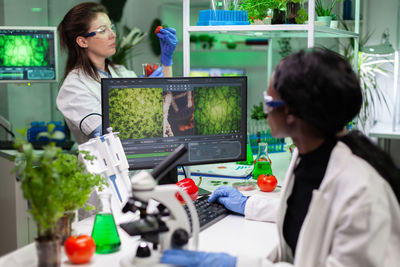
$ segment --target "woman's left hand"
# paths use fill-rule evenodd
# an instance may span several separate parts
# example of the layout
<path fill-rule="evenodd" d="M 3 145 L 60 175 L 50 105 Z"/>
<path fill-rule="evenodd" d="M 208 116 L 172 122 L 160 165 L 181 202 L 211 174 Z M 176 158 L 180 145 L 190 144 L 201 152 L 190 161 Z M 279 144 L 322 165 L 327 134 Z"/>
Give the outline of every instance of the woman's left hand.
<path fill-rule="evenodd" d="M 236 265 L 237 258 L 226 253 L 217 253 L 203 252 L 186 250 L 174 249 L 164 251 L 161 259 L 161 263 L 166 264 L 171 264 L 180 266 L 191 267 L 218 267 L 222 266 L 229 267 L 235 267 Z"/>
<path fill-rule="evenodd" d="M 175 49 L 178 43 L 178 41 L 176 35 L 176 30 L 172 28 L 164 28 L 166 29 L 161 29 L 159 33 L 156 35 L 158 36 L 160 40 L 161 52 L 161 62 L 164 66 L 168 66 L 172 65 L 172 56 Z"/>

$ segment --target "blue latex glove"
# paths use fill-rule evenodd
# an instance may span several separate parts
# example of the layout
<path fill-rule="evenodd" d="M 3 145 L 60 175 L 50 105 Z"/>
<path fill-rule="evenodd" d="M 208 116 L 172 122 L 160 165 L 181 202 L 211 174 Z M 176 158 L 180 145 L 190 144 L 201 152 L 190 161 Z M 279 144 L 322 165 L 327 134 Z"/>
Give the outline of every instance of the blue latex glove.
<path fill-rule="evenodd" d="M 222 204 L 228 209 L 234 212 L 244 215 L 245 207 L 248 198 L 241 193 L 235 188 L 228 186 L 219 186 L 213 193 L 209 198 L 208 200 L 209 202 L 213 202 L 217 201 Z"/>
<path fill-rule="evenodd" d="M 161 62 L 164 66 L 168 66 L 172 65 L 172 56 L 175 49 L 178 43 L 178 41 L 176 35 L 176 30 L 172 28 L 164 28 L 160 30 L 160 32 L 156 35 L 158 36 L 160 40 L 161 52 Z"/>
<path fill-rule="evenodd" d="M 230 255 L 226 253 L 210 253 L 185 250 L 174 249 L 170 250 L 166 250 L 163 254 L 161 259 L 161 263 L 166 264 L 171 264 L 180 266 L 191 267 L 235 267 L 236 265 L 237 258 Z"/>
<path fill-rule="evenodd" d="M 102 134 L 102 125 L 99 125 L 90 135 L 89 137 L 91 138 L 95 137 L 103 135 Z"/>
<path fill-rule="evenodd" d="M 164 77 L 164 73 L 162 72 L 163 68 L 161 65 L 160 67 L 159 67 L 155 70 L 152 72 L 152 74 L 147 77 L 154 78 L 159 78 Z"/>

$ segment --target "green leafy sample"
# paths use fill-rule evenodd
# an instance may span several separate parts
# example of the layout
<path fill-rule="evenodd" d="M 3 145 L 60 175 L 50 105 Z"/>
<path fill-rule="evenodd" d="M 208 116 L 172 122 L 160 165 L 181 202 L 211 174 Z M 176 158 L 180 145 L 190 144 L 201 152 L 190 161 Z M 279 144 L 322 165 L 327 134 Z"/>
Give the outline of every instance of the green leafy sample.
<path fill-rule="evenodd" d="M 217 86 L 213 87 L 196 87 L 194 91 L 194 122 L 195 120 L 194 131 L 196 135 L 207 135 L 226 134 L 235 132 L 239 132 L 241 127 L 240 123 L 241 117 L 241 105 L 242 101 L 241 97 L 240 88 L 235 86 Z"/>
<path fill-rule="evenodd" d="M 122 89 L 114 89 L 109 92 L 109 113 L 111 125 L 110 125 L 116 132 L 120 132 L 119 137 L 122 139 L 134 139 L 160 137 L 163 137 L 163 105 L 162 88 L 124 88 Z"/>
<path fill-rule="evenodd" d="M 31 36 L 18 35 L 14 36 L 0 36 L 0 56 L 0 66 L 49 66 L 49 57 L 48 53 L 49 41 L 44 38 L 35 38 Z"/>

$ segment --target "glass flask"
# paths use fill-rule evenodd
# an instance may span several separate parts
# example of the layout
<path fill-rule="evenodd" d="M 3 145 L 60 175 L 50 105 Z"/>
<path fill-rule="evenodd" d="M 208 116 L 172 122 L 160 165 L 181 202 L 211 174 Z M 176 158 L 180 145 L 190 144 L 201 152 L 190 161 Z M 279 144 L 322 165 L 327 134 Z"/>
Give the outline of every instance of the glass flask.
<path fill-rule="evenodd" d="M 259 175 L 264 174 L 268 175 L 272 175 L 271 162 L 271 161 L 268 155 L 268 144 L 263 142 L 262 142 L 258 144 L 258 153 L 255 162 L 253 172 L 253 179 L 258 179 Z"/>
<path fill-rule="evenodd" d="M 99 193 L 98 197 L 100 201 L 99 209 L 97 210 L 94 224 L 92 232 L 92 237 L 96 244 L 96 253 L 103 254 L 112 253 L 119 250 L 121 244 L 120 239 L 115 222 L 111 208 L 111 193 Z"/>

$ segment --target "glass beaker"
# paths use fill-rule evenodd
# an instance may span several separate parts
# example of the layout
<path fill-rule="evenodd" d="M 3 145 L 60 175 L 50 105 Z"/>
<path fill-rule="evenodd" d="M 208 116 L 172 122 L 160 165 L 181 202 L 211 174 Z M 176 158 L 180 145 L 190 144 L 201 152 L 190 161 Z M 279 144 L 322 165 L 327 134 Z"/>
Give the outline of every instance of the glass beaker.
<path fill-rule="evenodd" d="M 253 172 L 253 179 L 258 179 L 259 175 L 264 174 L 268 175 L 272 175 L 271 161 L 268 155 L 268 144 L 263 142 L 260 142 L 258 146 L 258 153 L 255 162 Z"/>
<path fill-rule="evenodd" d="M 95 220 L 92 232 L 92 236 L 96 244 L 96 253 L 103 254 L 112 253 L 119 250 L 121 244 L 120 239 L 115 222 L 111 208 L 111 193 L 99 193 L 98 198 L 99 196 L 100 203 L 99 208 L 96 214 Z"/>

